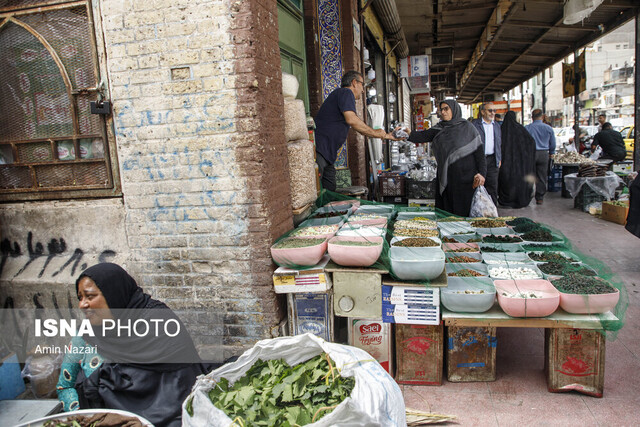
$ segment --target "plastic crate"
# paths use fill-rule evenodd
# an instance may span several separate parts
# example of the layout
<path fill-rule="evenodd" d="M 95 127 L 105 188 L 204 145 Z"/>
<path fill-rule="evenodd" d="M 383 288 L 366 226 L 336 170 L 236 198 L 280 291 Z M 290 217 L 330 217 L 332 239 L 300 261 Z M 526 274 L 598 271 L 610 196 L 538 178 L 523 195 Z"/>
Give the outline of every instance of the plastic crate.
<path fill-rule="evenodd" d="M 416 199 L 431 199 L 435 198 L 436 186 L 435 180 L 429 181 L 420 181 L 407 178 L 405 182 L 406 184 L 406 192 L 407 198 Z"/>
<path fill-rule="evenodd" d="M 549 170 L 548 181 L 548 187 L 547 192 L 558 192 L 562 190 L 562 185 L 563 181 L 562 176 L 562 166 L 555 166 Z"/>
<path fill-rule="evenodd" d="M 587 184 L 583 185 L 578 193 L 574 199 L 574 208 L 580 209 L 585 212 L 589 212 L 589 205 L 594 203 L 606 201 L 606 198 L 592 190 Z"/>
<path fill-rule="evenodd" d="M 405 176 L 398 174 L 383 174 L 378 176 L 379 182 L 379 186 L 380 196 L 398 196 L 405 197 Z"/>

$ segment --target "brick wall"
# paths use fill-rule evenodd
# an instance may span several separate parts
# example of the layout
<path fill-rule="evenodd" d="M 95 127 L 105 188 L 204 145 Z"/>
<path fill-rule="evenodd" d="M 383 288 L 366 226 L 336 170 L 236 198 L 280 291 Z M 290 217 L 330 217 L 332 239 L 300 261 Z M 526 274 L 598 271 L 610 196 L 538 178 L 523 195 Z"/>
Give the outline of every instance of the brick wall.
<path fill-rule="evenodd" d="M 231 1 L 181 0 L 159 0 L 152 2 L 101 2 L 101 15 L 114 111 L 114 122 L 122 179 L 126 217 L 126 232 L 132 260 L 130 270 L 146 290 L 178 310 L 200 307 L 223 314 L 225 357 L 262 338 L 270 337 L 270 330 L 284 317 L 271 285 L 272 264 L 268 249 L 275 238 L 292 227 L 278 44 L 276 0 Z M 193 337 L 202 344 L 215 341 Z M 199 328 L 197 333 L 208 334 L 208 328 Z"/>

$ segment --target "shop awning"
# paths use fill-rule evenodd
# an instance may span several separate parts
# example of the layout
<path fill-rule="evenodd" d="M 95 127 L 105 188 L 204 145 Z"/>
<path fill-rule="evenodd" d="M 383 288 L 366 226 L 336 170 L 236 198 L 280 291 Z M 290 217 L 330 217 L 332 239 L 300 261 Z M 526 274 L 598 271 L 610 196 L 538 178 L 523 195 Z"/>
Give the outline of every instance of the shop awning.
<path fill-rule="evenodd" d="M 638 14 L 640 3 L 636 0 L 605 0 L 586 18 L 574 24 L 565 24 L 564 0 L 494 1 L 472 0 L 396 0 L 398 12 L 409 50 L 409 55 L 421 55 L 429 51 L 432 59 L 431 76 L 432 93 L 458 96 L 459 101 L 466 103 L 481 101 L 484 93 L 505 92 L 534 76 L 565 57 L 632 19 Z"/>

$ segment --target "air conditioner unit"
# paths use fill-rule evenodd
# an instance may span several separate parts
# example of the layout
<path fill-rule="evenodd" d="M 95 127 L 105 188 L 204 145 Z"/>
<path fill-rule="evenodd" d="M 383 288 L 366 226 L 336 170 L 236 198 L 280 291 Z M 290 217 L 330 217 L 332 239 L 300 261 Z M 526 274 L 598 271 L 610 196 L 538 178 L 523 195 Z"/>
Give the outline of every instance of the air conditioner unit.
<path fill-rule="evenodd" d="M 432 47 L 431 50 L 431 66 L 440 66 L 453 65 L 453 47 Z"/>

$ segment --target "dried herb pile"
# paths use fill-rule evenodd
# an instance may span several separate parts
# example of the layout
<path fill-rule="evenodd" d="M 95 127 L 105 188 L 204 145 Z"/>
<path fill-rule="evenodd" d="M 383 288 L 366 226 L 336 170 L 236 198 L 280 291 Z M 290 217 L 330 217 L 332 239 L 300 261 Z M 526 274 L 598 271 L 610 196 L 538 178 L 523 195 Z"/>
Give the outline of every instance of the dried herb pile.
<path fill-rule="evenodd" d="M 454 248 L 446 251 L 451 252 L 478 252 L 480 251 L 476 248 L 470 247 L 463 247 L 459 248 Z"/>
<path fill-rule="evenodd" d="M 489 228 L 504 227 L 506 226 L 506 222 L 502 220 L 490 219 L 483 219 L 481 220 L 476 220 L 471 222 L 471 226 L 478 228 Z"/>
<path fill-rule="evenodd" d="M 479 259 L 467 256 L 461 255 L 459 256 L 455 256 L 447 257 L 446 262 L 453 263 L 477 263 L 482 261 Z"/>
<path fill-rule="evenodd" d="M 563 275 L 564 272 L 567 265 L 566 263 L 553 261 L 538 265 L 538 267 L 543 273 L 551 275 Z"/>
<path fill-rule="evenodd" d="M 538 229 L 526 233 L 521 236 L 524 240 L 528 241 L 541 242 L 550 242 L 554 240 L 552 235 L 549 231 L 542 229 Z"/>
<path fill-rule="evenodd" d="M 542 250 L 547 251 L 565 251 L 569 249 L 568 247 L 562 244 L 555 244 L 555 243 L 551 245 L 531 244 L 527 244 L 523 245 L 523 249 L 526 251 L 538 251 Z"/>
<path fill-rule="evenodd" d="M 448 276 L 455 277 L 477 277 L 484 276 L 484 275 L 474 270 L 468 269 L 462 269 L 455 272 L 452 272 L 448 274 Z"/>
<path fill-rule="evenodd" d="M 438 219 L 438 222 L 452 222 L 465 221 L 465 218 L 453 216 L 449 216 L 444 218 Z"/>
<path fill-rule="evenodd" d="M 393 243 L 392 246 L 399 247 L 432 247 L 439 246 L 439 244 L 433 240 L 428 238 L 405 238 L 407 239 L 400 240 Z"/>
<path fill-rule="evenodd" d="M 339 212 L 333 211 L 335 212 L 327 212 L 315 214 L 314 213 L 313 218 L 330 218 L 340 216 L 345 216 L 348 214 L 345 212 Z"/>
<path fill-rule="evenodd" d="M 534 252 L 529 252 L 528 255 L 532 260 L 540 262 L 548 262 L 552 261 L 559 262 L 571 262 L 571 260 L 564 256 L 558 253 L 548 252 L 542 252 L 538 253 Z"/>
<path fill-rule="evenodd" d="M 493 235 L 489 235 L 483 237 L 482 241 L 486 243 L 515 243 L 522 242 L 521 238 L 517 236 L 504 235 L 504 236 Z"/>
<path fill-rule="evenodd" d="M 288 238 L 280 241 L 273 246 L 274 249 L 288 249 L 305 247 L 314 246 L 318 245 L 322 243 L 327 239 L 324 238 Z"/>
<path fill-rule="evenodd" d="M 228 417 L 244 426 L 289 426 L 309 424 L 318 420 L 331 411 L 350 395 L 355 385 L 355 379 L 351 377 L 342 377 L 327 354 L 323 353 L 307 361 L 292 367 L 282 360 L 257 361 L 246 374 L 231 386 L 227 380 L 222 378 L 209 393 L 209 397 L 215 406 L 222 410 Z M 190 407 L 191 402 L 187 402 L 187 412 L 192 415 L 194 411 Z"/>
<path fill-rule="evenodd" d="M 378 246 L 381 244 L 380 242 L 364 241 L 342 240 L 337 240 L 330 243 L 333 245 L 347 246 L 366 247 Z"/>
<path fill-rule="evenodd" d="M 544 228 L 540 225 L 536 223 L 530 222 L 532 223 L 525 223 L 517 225 L 513 228 L 515 232 L 520 233 L 524 233 Z"/>
<path fill-rule="evenodd" d="M 516 226 L 521 224 L 530 223 L 535 223 L 534 221 L 528 218 L 524 217 L 519 217 L 512 220 L 506 222 L 506 224 L 512 226 Z"/>
<path fill-rule="evenodd" d="M 602 279 L 595 277 L 590 277 L 579 274 L 571 273 L 560 279 L 553 280 L 552 283 L 560 292 L 572 294 L 599 294 L 612 293 L 616 292 L 616 289 Z"/>
<path fill-rule="evenodd" d="M 438 231 L 430 229 L 417 229 L 399 228 L 395 228 L 395 235 L 399 236 L 422 237 L 438 237 Z"/>

